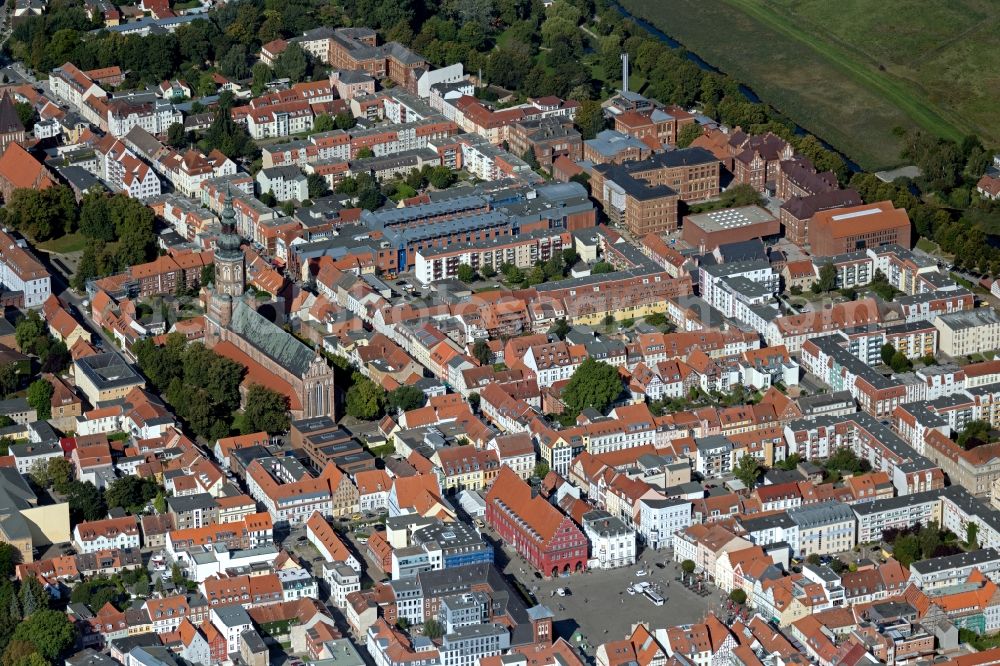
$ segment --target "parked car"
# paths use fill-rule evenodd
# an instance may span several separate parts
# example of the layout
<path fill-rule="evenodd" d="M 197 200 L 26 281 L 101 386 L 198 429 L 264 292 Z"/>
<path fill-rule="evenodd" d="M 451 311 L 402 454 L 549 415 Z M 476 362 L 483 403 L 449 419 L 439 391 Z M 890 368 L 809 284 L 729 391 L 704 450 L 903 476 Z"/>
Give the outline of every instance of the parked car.
<path fill-rule="evenodd" d="M 644 569 L 640 569 L 636 571 L 635 575 L 638 577 L 643 577 L 647 575 L 647 571 Z"/>

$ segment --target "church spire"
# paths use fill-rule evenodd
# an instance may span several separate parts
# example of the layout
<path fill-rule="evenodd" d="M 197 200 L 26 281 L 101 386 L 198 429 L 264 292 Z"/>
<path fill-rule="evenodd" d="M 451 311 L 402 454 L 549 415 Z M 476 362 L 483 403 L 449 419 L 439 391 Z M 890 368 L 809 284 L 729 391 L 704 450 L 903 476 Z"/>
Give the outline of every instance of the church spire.
<path fill-rule="evenodd" d="M 227 189 L 225 201 L 221 216 L 221 232 L 217 240 L 216 255 L 220 258 L 232 261 L 237 258 L 242 258 L 241 239 L 236 229 L 235 212 L 233 207 L 230 187 L 227 184 Z"/>

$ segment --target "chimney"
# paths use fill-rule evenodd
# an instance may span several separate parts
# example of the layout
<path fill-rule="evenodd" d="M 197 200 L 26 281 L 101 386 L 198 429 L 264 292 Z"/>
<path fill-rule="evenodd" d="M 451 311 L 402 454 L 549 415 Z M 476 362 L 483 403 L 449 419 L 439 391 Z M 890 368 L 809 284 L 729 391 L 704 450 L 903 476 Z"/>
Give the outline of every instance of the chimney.
<path fill-rule="evenodd" d="M 622 93 L 628 93 L 629 67 L 629 57 L 627 52 L 621 54 L 622 66 L 622 74 L 623 78 L 622 87 Z"/>

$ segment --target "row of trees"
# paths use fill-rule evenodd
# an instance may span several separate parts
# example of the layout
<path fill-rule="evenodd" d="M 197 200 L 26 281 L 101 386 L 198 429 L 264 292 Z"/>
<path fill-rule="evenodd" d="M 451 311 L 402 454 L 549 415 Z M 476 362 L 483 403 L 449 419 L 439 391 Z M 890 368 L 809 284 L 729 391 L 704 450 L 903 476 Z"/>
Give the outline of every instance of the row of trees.
<path fill-rule="evenodd" d="M 157 83 L 165 79 L 179 76 L 191 82 L 200 93 L 214 92 L 214 84 L 206 76 L 210 65 L 216 63 L 226 76 L 242 79 L 250 76 L 249 61 L 263 43 L 300 34 L 318 25 L 343 25 L 343 14 L 338 6 L 316 0 L 249 0 L 230 7 L 219 7 L 205 18 L 182 26 L 172 33 L 144 36 L 107 33 L 87 34 L 102 25 L 89 19 L 81 6 L 66 2 L 52 3 L 45 15 L 27 19 L 16 26 L 10 38 L 9 47 L 12 54 L 42 75 L 68 61 L 86 69 L 118 65 L 128 74 L 123 87 L 131 88 Z M 276 64 L 274 74 L 300 80 L 309 75 L 312 64 L 298 45 L 292 45 Z"/>
<path fill-rule="evenodd" d="M 574 248 L 566 248 L 560 253 L 555 254 L 547 260 L 539 260 L 530 268 L 522 270 L 514 264 L 504 263 L 494 269 L 492 265 L 486 264 L 480 267 L 478 272 L 466 264 L 458 265 L 456 272 L 457 279 L 468 284 L 481 277 L 491 279 L 499 275 L 506 284 L 513 288 L 526 288 L 550 281 L 563 279 L 579 258 Z M 614 267 L 603 262 L 598 262 L 592 269 L 593 273 L 611 272 Z"/>

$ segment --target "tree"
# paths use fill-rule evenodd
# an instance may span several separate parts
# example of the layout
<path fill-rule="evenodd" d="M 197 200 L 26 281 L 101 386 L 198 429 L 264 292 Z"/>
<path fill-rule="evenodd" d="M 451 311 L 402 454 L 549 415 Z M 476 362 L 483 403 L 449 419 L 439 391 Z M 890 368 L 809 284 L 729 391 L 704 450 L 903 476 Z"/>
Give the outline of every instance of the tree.
<path fill-rule="evenodd" d="M 591 273 L 595 275 L 601 274 L 605 274 L 610 273 L 614 271 L 614 267 L 609 263 L 604 261 L 600 261 L 595 264 L 591 270 Z"/>
<path fill-rule="evenodd" d="M 359 149 L 356 154 L 356 159 L 366 159 L 374 157 L 374 153 L 370 147 L 365 146 Z"/>
<path fill-rule="evenodd" d="M 253 65 L 251 70 L 252 84 L 251 83 L 253 97 L 259 96 L 264 90 L 267 85 L 273 78 L 272 72 L 266 63 L 259 61 Z"/>
<path fill-rule="evenodd" d="M 544 479 L 548 474 L 550 470 L 549 466 L 547 462 L 543 460 L 537 462 L 533 469 L 533 476 L 540 479 Z"/>
<path fill-rule="evenodd" d="M 336 129 L 336 125 L 334 119 L 328 114 L 320 114 L 315 118 L 313 129 L 314 132 L 327 132 Z"/>
<path fill-rule="evenodd" d="M 6 398 L 10 394 L 17 390 L 19 383 L 19 379 L 15 362 L 11 362 L 0 366 L 0 397 Z"/>
<path fill-rule="evenodd" d="M 0 542 L 0 579 L 8 579 L 15 574 L 16 566 L 21 560 L 21 555 L 20 550 L 8 543 L 4 542 Z"/>
<path fill-rule="evenodd" d="M 720 196 L 720 200 L 726 208 L 747 206 L 754 205 L 762 206 L 765 202 L 761 194 L 752 186 L 748 184 L 738 184 L 730 187 Z"/>
<path fill-rule="evenodd" d="M 702 135 L 702 127 L 696 122 L 684 126 L 678 134 L 677 143 L 677 148 L 685 148 L 690 146 L 693 141 Z"/>
<path fill-rule="evenodd" d="M 744 590 L 737 588 L 730 593 L 729 597 L 732 602 L 738 605 L 742 605 L 747 601 L 747 596 Z"/>
<path fill-rule="evenodd" d="M 563 401 L 570 410 L 578 412 L 586 408 L 592 408 L 602 412 L 621 392 L 623 384 L 616 368 L 603 362 L 588 358 L 575 371 L 563 391 Z"/>
<path fill-rule="evenodd" d="M 965 449 L 970 449 L 989 440 L 989 434 L 992 427 L 991 422 L 984 420 L 974 420 L 967 423 L 963 429 L 958 435 L 956 442 L 959 446 Z"/>
<path fill-rule="evenodd" d="M 816 283 L 819 291 L 824 292 L 832 291 L 836 286 L 838 276 L 836 267 L 831 263 L 825 263 L 820 268 L 819 273 L 819 277 Z"/>
<path fill-rule="evenodd" d="M 978 523 L 973 521 L 969 521 L 966 526 L 966 537 L 965 541 L 966 545 L 969 550 L 975 550 L 979 548 L 978 539 Z"/>
<path fill-rule="evenodd" d="M 893 357 L 896 352 L 895 346 L 891 343 L 886 343 L 881 347 L 880 351 L 880 355 L 882 360 L 885 365 L 890 365 Z"/>
<path fill-rule="evenodd" d="M 372 420 L 379 416 L 385 401 L 385 391 L 369 379 L 355 372 L 355 383 L 347 390 L 346 405 L 348 415 L 361 420 Z"/>
<path fill-rule="evenodd" d="M 15 328 L 15 340 L 18 347 L 24 354 L 34 354 L 37 341 L 47 335 L 47 326 L 37 311 L 31 310 L 28 314 L 17 321 Z"/>
<path fill-rule="evenodd" d="M 440 622 L 433 618 L 428 618 L 423 625 L 423 632 L 425 637 L 433 640 L 441 637 L 444 633 L 444 629 Z"/>
<path fill-rule="evenodd" d="M 167 509 L 166 497 L 161 489 L 157 494 L 153 501 L 153 505 L 154 509 L 158 514 L 162 514 L 166 513 Z"/>
<path fill-rule="evenodd" d="M 51 416 L 51 402 L 54 392 L 54 388 L 50 382 L 44 379 L 38 379 L 29 386 L 26 398 L 29 405 L 36 410 L 38 420 L 48 420 Z"/>
<path fill-rule="evenodd" d="M 127 596 L 115 581 L 104 577 L 97 577 L 79 584 L 73 588 L 70 599 L 74 603 L 83 603 L 95 610 L 102 608 L 105 604 L 110 603 L 121 611 L 127 603 Z"/>
<path fill-rule="evenodd" d="M 184 583 L 185 577 L 184 573 L 178 564 L 175 562 L 171 568 L 171 581 L 176 585 L 180 585 Z"/>
<path fill-rule="evenodd" d="M 135 584 L 134 589 L 136 595 L 140 597 L 147 597 L 149 594 L 149 588 L 150 584 L 148 575 L 144 573 Z"/>
<path fill-rule="evenodd" d="M 564 317 L 556 320 L 549 332 L 557 336 L 560 340 L 564 340 L 567 334 L 570 332 L 571 328 Z"/>
<path fill-rule="evenodd" d="M 244 421 L 248 432 L 259 432 L 263 431 L 273 435 L 286 432 L 289 427 L 288 404 L 288 398 L 284 395 L 258 384 L 251 384 L 246 393 L 244 412 Z"/>
<path fill-rule="evenodd" d="M 456 181 L 456 177 L 452 170 L 445 166 L 437 166 L 432 169 L 429 175 L 428 179 L 431 185 L 437 189 L 445 189 L 449 187 Z"/>
<path fill-rule="evenodd" d="M 404 412 L 423 407 L 427 401 L 427 397 L 425 393 L 415 386 L 408 386 L 402 386 L 388 393 L 387 398 L 387 405 L 392 411 Z"/>
<path fill-rule="evenodd" d="M 816 553 L 810 553 L 806 559 L 807 563 L 814 566 L 820 566 L 822 562 L 821 557 Z"/>
<path fill-rule="evenodd" d="M 335 129 L 345 130 L 353 128 L 357 123 L 357 119 L 349 113 L 345 112 L 341 112 L 334 117 Z"/>
<path fill-rule="evenodd" d="M 1 662 L 3 666 L 18 666 L 23 663 L 28 663 L 27 661 L 33 656 L 39 658 L 44 666 L 48 666 L 47 662 L 38 654 L 37 649 L 34 644 L 23 640 L 11 640 L 3 653 Z"/>
<path fill-rule="evenodd" d="M 245 46 L 241 44 L 237 44 L 233 46 L 219 62 L 219 67 L 222 73 L 227 77 L 235 79 L 245 79 L 250 73 L 247 62 L 247 50 Z"/>
<path fill-rule="evenodd" d="M 896 539 L 893 545 L 893 557 L 901 564 L 905 567 L 909 567 L 914 562 L 919 560 L 921 555 L 921 550 L 919 541 L 917 536 L 912 534 L 907 534 Z"/>
<path fill-rule="evenodd" d="M 180 148 L 188 143 L 188 139 L 187 134 L 182 123 L 176 122 L 169 126 L 167 134 L 167 142 L 171 147 Z"/>
<path fill-rule="evenodd" d="M 14 190 L 6 204 L 6 223 L 36 240 L 41 241 L 59 237 L 74 230 L 77 222 L 77 206 L 72 191 L 67 187 L 59 185 L 41 190 L 23 188 Z"/>
<path fill-rule="evenodd" d="M 49 459 L 46 464 L 46 473 L 50 486 L 54 488 L 61 493 L 64 493 L 73 479 L 74 471 L 72 464 L 62 456 Z"/>
<path fill-rule="evenodd" d="M 69 484 L 66 494 L 72 521 L 74 523 L 87 520 L 97 520 L 105 516 L 107 511 L 104 498 L 101 493 L 91 481 L 84 482 L 74 481 Z"/>
<path fill-rule="evenodd" d="M 493 356 L 486 339 L 477 339 L 473 345 L 472 354 L 479 362 L 483 367 L 492 363 Z"/>
<path fill-rule="evenodd" d="M 531 169 L 538 172 L 541 168 L 534 151 L 533 148 L 529 147 L 521 154 L 521 159 L 528 164 Z"/>
<path fill-rule="evenodd" d="M 585 140 L 593 139 L 597 134 L 605 128 L 606 122 L 603 109 L 599 101 L 591 100 L 586 100 L 581 103 L 574 118 L 574 124 L 578 127 L 582 137 Z"/>
<path fill-rule="evenodd" d="M 38 118 L 37 114 L 33 105 L 28 103 L 20 102 L 16 102 L 15 107 L 18 117 L 21 123 L 26 130 L 31 131 Z"/>
<path fill-rule="evenodd" d="M 734 476 L 744 484 L 748 489 L 752 489 L 756 484 L 760 468 L 757 460 L 753 457 L 749 455 L 744 455 L 738 461 L 734 471 Z"/>
<path fill-rule="evenodd" d="M 274 70 L 276 75 L 281 78 L 287 78 L 294 82 L 301 82 L 306 78 L 309 67 L 309 60 L 306 53 L 298 43 L 292 42 L 279 56 L 274 65 Z"/>
<path fill-rule="evenodd" d="M 456 276 L 462 282 L 467 284 L 472 282 L 475 280 L 476 276 L 475 270 L 467 264 L 461 264 L 457 267 Z"/>
<path fill-rule="evenodd" d="M 329 189 L 326 179 L 321 175 L 317 173 L 312 173 L 307 176 L 308 197 L 314 200 L 324 196 L 329 193 Z"/>
<path fill-rule="evenodd" d="M 889 364 L 893 371 L 897 373 L 906 372 L 912 369 L 912 364 L 902 351 L 897 351 L 891 356 Z"/>
<path fill-rule="evenodd" d="M 681 568 L 684 573 L 690 575 L 695 571 L 696 565 L 694 561 L 687 559 L 681 562 Z"/>
<path fill-rule="evenodd" d="M 491 264 L 485 264 L 480 268 L 480 272 L 484 278 L 491 279 L 497 275 L 496 271 Z"/>
<path fill-rule="evenodd" d="M 34 613 L 39 612 L 47 608 L 49 598 L 48 594 L 41 585 L 37 578 L 29 577 L 22 581 L 20 591 L 20 601 L 24 617 L 26 618 Z"/>
<path fill-rule="evenodd" d="M 105 490 L 105 500 L 108 508 L 120 507 L 134 513 L 141 511 L 145 505 L 156 497 L 160 489 L 156 482 L 152 479 L 135 476 L 126 476 L 112 482 Z"/>

